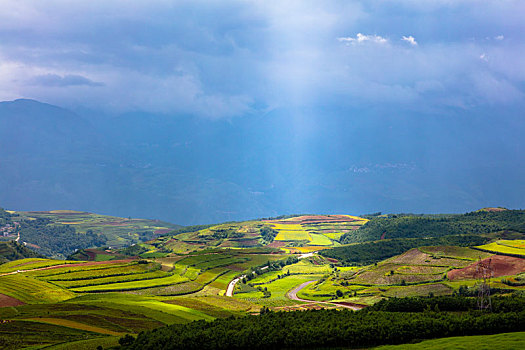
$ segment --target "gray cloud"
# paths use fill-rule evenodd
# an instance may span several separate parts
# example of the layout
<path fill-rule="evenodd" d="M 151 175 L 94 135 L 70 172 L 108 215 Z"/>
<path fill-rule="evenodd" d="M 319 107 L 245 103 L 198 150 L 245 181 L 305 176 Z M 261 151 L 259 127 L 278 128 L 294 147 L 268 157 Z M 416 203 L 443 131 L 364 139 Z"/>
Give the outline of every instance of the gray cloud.
<path fill-rule="evenodd" d="M 212 1 L 205 4 L 191 1 L 176 2 L 78 1 L 74 2 L 50 1 L 5 1 L 0 4 L 0 100 L 21 97 L 35 98 L 62 105 L 79 104 L 115 111 L 135 109 L 200 115 L 209 118 L 229 118 L 249 113 L 258 108 L 273 108 L 285 105 L 305 106 L 333 104 L 338 105 L 377 103 L 410 104 L 416 108 L 460 106 L 519 103 L 522 95 L 525 77 L 525 44 L 521 34 L 525 29 L 522 18 L 525 8 L 521 1 L 408 1 L 330 1 L 321 3 L 296 1 L 276 2 Z M 430 82 L 441 89 L 437 94 L 421 89 L 421 82 Z M 510 93 L 511 98 L 502 98 L 501 89 Z M 481 54 L 491 59 L 480 60 Z"/>
<path fill-rule="evenodd" d="M 99 86 L 104 86 L 105 84 L 101 82 L 96 82 L 89 79 L 81 75 L 69 74 L 62 76 L 55 74 L 46 74 L 37 76 L 30 80 L 30 84 L 52 87 L 82 86 L 81 85 L 96 87 Z"/>

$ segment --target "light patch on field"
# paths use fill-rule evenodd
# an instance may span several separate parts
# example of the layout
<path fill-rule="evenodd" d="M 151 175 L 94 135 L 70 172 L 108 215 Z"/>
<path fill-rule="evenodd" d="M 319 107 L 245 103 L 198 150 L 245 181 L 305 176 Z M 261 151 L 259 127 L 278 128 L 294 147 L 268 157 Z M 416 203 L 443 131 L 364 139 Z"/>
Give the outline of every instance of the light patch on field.
<path fill-rule="evenodd" d="M 331 232 L 327 233 L 323 233 L 323 235 L 329 238 L 334 240 L 338 240 L 344 233 L 334 232 Z"/>
<path fill-rule="evenodd" d="M 43 323 L 51 324 L 70 328 L 88 331 L 91 332 L 110 335 L 117 336 L 121 336 L 126 333 L 122 333 L 116 332 L 99 327 L 89 325 L 70 320 L 55 318 L 31 318 L 25 320 L 29 321 Z"/>
<path fill-rule="evenodd" d="M 327 237 L 323 235 L 319 234 L 310 234 L 311 240 L 312 241 L 308 244 L 311 245 L 326 246 L 330 246 L 333 244 L 331 240 Z"/>

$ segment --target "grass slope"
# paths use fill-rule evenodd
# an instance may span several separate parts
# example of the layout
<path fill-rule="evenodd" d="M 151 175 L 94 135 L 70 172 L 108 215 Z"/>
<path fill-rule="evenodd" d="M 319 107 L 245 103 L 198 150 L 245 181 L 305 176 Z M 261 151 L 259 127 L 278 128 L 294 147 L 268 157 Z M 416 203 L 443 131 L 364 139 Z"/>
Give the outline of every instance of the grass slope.
<path fill-rule="evenodd" d="M 490 335 L 455 337 L 427 340 L 414 344 L 390 345 L 383 346 L 372 348 L 376 350 L 391 350 L 412 349 L 439 350 L 446 349 L 469 350 L 473 349 L 482 350 L 502 349 L 511 350 L 513 349 L 518 350 L 525 348 L 525 332 L 516 332 L 514 333 L 505 333 Z"/>

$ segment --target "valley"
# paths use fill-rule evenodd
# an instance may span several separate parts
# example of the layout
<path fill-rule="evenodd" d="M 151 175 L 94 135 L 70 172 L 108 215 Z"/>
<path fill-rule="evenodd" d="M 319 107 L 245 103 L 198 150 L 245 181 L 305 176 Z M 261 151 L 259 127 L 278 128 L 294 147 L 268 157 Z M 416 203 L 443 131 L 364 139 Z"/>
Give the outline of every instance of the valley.
<path fill-rule="evenodd" d="M 100 346 L 117 346 L 126 334 L 136 334 L 166 325 L 185 324 L 200 320 L 209 322 L 226 317 L 306 310 L 359 310 L 386 300 L 403 298 L 474 297 L 479 287 L 478 264 L 490 262 L 492 278 L 489 286 L 495 295 L 522 295 L 525 291 L 525 255 L 524 234 L 518 231 L 473 232 L 469 227 L 479 231 L 480 214 L 487 220 L 486 212 L 454 217 L 469 232 L 458 235 L 439 235 L 418 238 L 415 232 L 406 237 L 384 238 L 393 234 L 387 228 L 378 240 L 344 243 L 350 237 L 361 237 L 378 225 L 391 225 L 396 218 L 341 215 L 302 215 L 181 228 L 170 224 L 137 219 L 122 219 L 70 211 L 8 213 L 5 220 L 49 220 L 55 225 L 74 226 L 79 235 L 97 231 L 125 245 L 79 249 L 66 260 L 38 256 L 22 244 L 5 242 L 7 262 L 0 265 L 0 343 L 6 349 L 51 347 L 56 349 Z M 522 211 L 489 213 L 490 222 L 498 222 L 491 227 L 521 226 Z M 139 231 L 150 229 L 156 237 L 141 241 Z"/>

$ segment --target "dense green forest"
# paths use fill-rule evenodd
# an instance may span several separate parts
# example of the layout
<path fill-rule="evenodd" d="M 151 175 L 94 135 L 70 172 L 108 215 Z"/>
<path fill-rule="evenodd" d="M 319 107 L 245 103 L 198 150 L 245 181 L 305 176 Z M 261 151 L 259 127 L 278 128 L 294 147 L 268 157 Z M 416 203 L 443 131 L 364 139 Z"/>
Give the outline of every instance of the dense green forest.
<path fill-rule="evenodd" d="M 33 248 L 40 253 L 52 257 L 63 258 L 72 253 L 77 249 L 92 247 L 102 246 L 106 243 L 107 239 L 104 235 L 100 235 L 89 231 L 85 234 L 76 233 L 75 228 L 69 225 L 51 224 L 50 220 L 41 218 L 34 220 L 24 220 L 20 221 L 20 241 L 29 242 L 39 247 Z"/>
<path fill-rule="evenodd" d="M 472 310 L 459 313 L 440 311 L 440 304 L 445 309 L 447 300 L 429 298 L 429 303 L 433 308 L 427 308 L 420 312 L 380 311 L 365 309 L 355 312 L 347 310 L 316 310 L 285 312 L 266 312 L 258 316 L 234 317 L 216 320 L 212 322 L 198 321 L 183 325 L 174 325 L 142 333 L 135 339 L 129 336 L 120 339 L 124 349 L 200 349 L 260 349 L 342 347 L 357 348 L 388 344 L 401 344 L 420 339 L 465 335 L 490 334 L 504 332 L 521 331 L 525 330 L 525 299 L 520 297 L 510 297 L 497 301 L 498 312 L 483 312 Z M 412 298 L 407 300 L 407 309 L 421 310 L 419 300 Z M 376 309 L 387 308 L 388 304 L 381 304 Z M 473 302 L 469 300 L 465 304 Z"/>
<path fill-rule="evenodd" d="M 454 296 L 420 297 L 411 297 L 383 299 L 377 303 L 367 308 L 370 311 L 403 312 L 421 312 L 430 310 L 451 311 L 464 311 L 475 310 L 477 307 L 477 298 L 459 296 Z M 500 296 L 492 297 L 492 312 L 521 312 L 525 311 L 525 297 L 516 295 L 510 297 L 506 296 Z"/>
<path fill-rule="evenodd" d="M 438 237 L 450 235 L 465 234 L 482 234 L 499 231 L 506 230 L 525 232 L 525 210 L 505 210 L 496 212 L 484 211 L 479 211 L 458 215 L 419 215 L 405 214 L 391 215 L 384 217 L 370 217 L 370 221 L 357 231 L 345 234 L 341 239 L 341 243 L 353 243 L 358 242 L 373 241 L 381 239 L 431 237 Z"/>
<path fill-rule="evenodd" d="M 365 265 L 375 263 L 380 261 L 402 253 L 410 249 L 423 246 L 447 245 L 468 247 L 469 246 L 481 245 L 487 243 L 490 239 L 485 237 L 474 235 L 452 235 L 434 238 L 402 238 L 390 239 L 373 242 L 368 242 L 334 248 L 332 249 L 320 251 L 319 254 L 326 257 L 336 259 L 345 265 Z"/>

